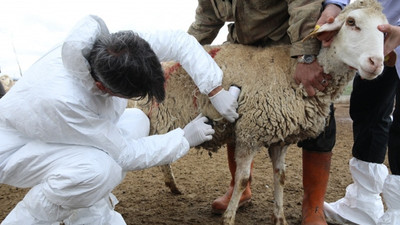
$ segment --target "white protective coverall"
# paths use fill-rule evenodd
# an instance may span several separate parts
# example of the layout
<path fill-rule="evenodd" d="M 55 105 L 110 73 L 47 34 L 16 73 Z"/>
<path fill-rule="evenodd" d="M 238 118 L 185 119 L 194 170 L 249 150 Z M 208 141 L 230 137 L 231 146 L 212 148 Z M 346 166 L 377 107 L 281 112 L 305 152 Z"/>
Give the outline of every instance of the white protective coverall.
<path fill-rule="evenodd" d="M 122 180 L 126 171 L 137 170 L 170 163 L 185 155 L 190 148 L 182 129 L 178 128 L 166 134 L 149 136 L 149 120 L 143 112 L 137 109 L 126 109 L 127 100 L 105 94 L 96 87 L 90 73 L 90 67 L 86 59 L 97 37 L 109 32 L 103 21 L 95 16 L 88 16 L 78 23 L 63 43 L 53 49 L 38 60 L 0 101 L 0 183 L 24 188 L 33 187 L 1 224 L 51 224 L 63 221 L 67 224 L 125 224 L 120 214 L 112 210 L 117 201 L 111 192 Z M 151 33 L 137 33 L 148 42 L 161 61 L 174 60 L 180 63 L 190 75 L 202 93 L 206 94 L 222 83 L 222 72 L 215 62 L 195 39 L 182 31 L 158 31 Z"/>

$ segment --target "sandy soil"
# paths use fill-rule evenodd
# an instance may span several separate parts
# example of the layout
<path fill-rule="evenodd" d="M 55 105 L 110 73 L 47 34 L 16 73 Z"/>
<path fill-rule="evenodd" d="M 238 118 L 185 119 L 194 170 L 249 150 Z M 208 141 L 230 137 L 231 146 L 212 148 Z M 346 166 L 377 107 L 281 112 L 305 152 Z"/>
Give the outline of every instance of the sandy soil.
<path fill-rule="evenodd" d="M 195 225 L 210 224 L 220 224 L 220 217 L 211 213 L 211 202 L 217 197 L 225 193 L 230 180 L 226 157 L 226 149 L 220 149 L 219 153 L 214 153 L 211 158 L 205 151 L 193 150 L 185 157 L 173 164 L 175 176 L 182 194 L 178 195 L 173 194 L 164 185 L 162 173 L 158 167 L 128 173 L 124 181 L 113 192 L 120 201 L 116 208 L 122 215 L 128 225 L 141 224 L 157 224 L 174 225 L 191 224 Z M 272 213 L 274 201 L 272 191 L 273 181 L 271 164 L 266 149 L 255 157 L 252 187 L 253 196 L 251 204 L 245 208 L 239 209 L 236 218 L 236 225 L 272 224 L 270 217 Z M 352 182 L 348 167 L 348 162 L 351 157 L 352 135 L 351 121 L 348 115 L 348 104 L 336 104 L 337 138 L 336 145 L 333 151 L 330 179 L 326 197 L 327 202 L 336 200 L 344 195 L 346 186 Z M 286 218 L 289 224 L 301 224 L 302 180 L 301 149 L 293 145 L 289 148 L 286 160 L 286 183 L 284 195 L 284 203 Z M 27 190 L 0 184 L 0 220 L 1 222 L 12 209 L 23 197 Z"/>

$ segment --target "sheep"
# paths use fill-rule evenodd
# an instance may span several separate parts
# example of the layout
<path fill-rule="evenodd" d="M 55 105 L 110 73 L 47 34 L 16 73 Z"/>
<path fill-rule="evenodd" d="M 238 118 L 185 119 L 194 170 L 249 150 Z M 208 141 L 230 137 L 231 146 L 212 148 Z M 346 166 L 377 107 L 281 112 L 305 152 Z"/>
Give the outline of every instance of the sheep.
<path fill-rule="evenodd" d="M 1 76 L 0 77 L 0 98 L 2 98 L 14 84 L 16 82 L 14 81 L 7 75 L 3 75 Z"/>
<path fill-rule="evenodd" d="M 273 220 L 275 224 L 286 224 L 283 207 L 283 188 L 285 176 L 285 157 L 288 146 L 308 138 L 313 138 L 322 132 L 327 122 L 329 107 L 341 94 L 346 86 L 355 76 L 356 70 L 365 79 L 373 79 L 383 71 L 383 34 L 377 30 L 377 25 L 387 23 L 386 19 L 382 12 L 381 6 L 375 0 L 357 0 L 345 8 L 332 24 L 325 24 L 313 34 L 325 31 L 336 30 L 338 31 L 330 47 L 322 48 L 317 58 L 325 73 L 333 75 L 324 91 L 318 91 L 314 97 L 309 97 L 301 85 L 296 84 L 292 76 L 297 61 L 291 58 L 289 52 L 289 45 L 279 45 L 260 48 L 235 44 L 226 44 L 214 46 L 204 46 L 224 72 L 223 87 L 227 90 L 232 83 L 241 87 L 241 93 L 238 100 L 239 105 L 238 109 L 239 117 L 235 123 L 230 123 L 222 118 L 212 106 L 207 96 L 200 94 L 194 83 L 180 65 L 174 62 L 167 62 L 163 63 L 166 79 L 166 99 L 163 103 L 142 108 L 150 117 L 152 134 L 162 134 L 178 127 L 183 127 L 197 115 L 201 113 L 211 119 L 216 132 L 212 140 L 201 145 L 202 148 L 215 152 L 226 143 L 229 147 L 236 146 L 235 155 L 237 166 L 234 189 L 232 196 L 227 209 L 223 216 L 223 224 L 234 224 L 235 216 L 241 194 L 244 190 L 250 175 L 250 165 L 254 157 L 262 148 L 266 147 L 273 165 L 275 207 L 273 211 Z M 173 192 L 179 193 L 175 183 L 170 165 L 162 167 L 168 184 Z"/>
<path fill-rule="evenodd" d="M 3 75 L 1 76 L 0 77 L 0 83 L 3 85 L 5 92 L 9 92 L 7 91 L 13 86 L 15 82 L 12 78 L 7 75 Z"/>
<path fill-rule="evenodd" d="M 5 94 L 6 93 L 3 86 L 1 82 L 0 83 L 0 98 L 2 98 Z"/>

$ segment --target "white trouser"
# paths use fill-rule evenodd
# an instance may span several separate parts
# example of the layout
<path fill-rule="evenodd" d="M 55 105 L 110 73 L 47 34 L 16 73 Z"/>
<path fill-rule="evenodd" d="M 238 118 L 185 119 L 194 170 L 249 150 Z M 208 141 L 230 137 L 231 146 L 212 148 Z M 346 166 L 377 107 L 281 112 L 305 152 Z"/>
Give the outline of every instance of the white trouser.
<path fill-rule="evenodd" d="M 110 193 L 110 195 L 102 199 L 89 208 L 82 208 L 72 211 L 72 215 L 63 221 L 65 225 L 126 225 L 126 224 L 122 217 L 118 212 L 114 211 L 115 204 L 119 203 L 118 202 L 114 195 Z M 24 201 L 20 201 L 17 205 L 13 210 L 7 217 L 2 224 L 13 225 L 21 225 L 22 220 L 23 221 L 22 225 L 28 224 L 43 225 L 60 225 L 60 222 L 41 221 L 32 216 L 26 206 Z"/>
<path fill-rule="evenodd" d="M 366 225 L 374 225 L 383 214 L 384 210 L 382 200 L 379 194 L 382 192 L 383 184 L 388 174 L 388 170 L 386 166 L 382 164 L 364 162 L 353 157 L 350 161 L 350 170 L 354 183 L 349 185 L 346 189 L 346 193 L 344 197 L 333 203 L 324 203 L 324 212 L 328 222 L 338 222 L 342 224 L 353 224 L 351 223 Z"/>
<path fill-rule="evenodd" d="M 118 212 L 114 211 L 114 208 L 118 201 L 114 195 L 110 193 L 110 195 L 102 199 L 89 208 L 83 208 L 76 210 L 74 210 L 71 216 L 63 221 L 65 225 L 99 225 L 97 224 L 104 225 L 127 225 L 122 217 Z"/>
<path fill-rule="evenodd" d="M 70 224 L 79 224 L 81 220 L 88 224 L 98 225 L 103 224 L 125 224 L 121 216 L 113 210 L 116 199 L 110 203 L 110 193 L 122 180 L 125 174 L 120 167 L 108 154 L 94 147 L 44 143 L 36 140 L 30 141 L 23 146 L 22 142 L 27 139 L 15 136 L 14 148 L 10 148 L 6 151 L 0 151 L 0 159 L 4 159 L 0 165 L 0 182 L 19 187 L 32 187 L 22 201 L 15 207 L 1 224 L 6 225 L 22 224 L 26 225 L 53 224 L 64 220 L 69 221 L 78 221 Z M 147 117 L 142 111 L 132 109 L 123 114 L 118 124 L 123 134 L 131 138 L 149 136 L 149 122 Z M 2 126 L 0 132 L 17 133 L 12 130 L 8 131 Z M 98 216 L 105 218 L 108 213 L 110 221 L 101 220 Z M 4 142 L 3 147 L 11 144 Z M 79 214 L 79 221 L 74 216 Z M 134 126 L 135 130 L 131 131 Z"/>
<path fill-rule="evenodd" d="M 387 208 L 387 209 L 384 215 L 379 219 L 378 224 L 379 225 L 396 225 L 400 224 L 400 176 L 396 175 L 389 175 L 386 179 L 384 185 L 382 193 L 384 201 L 385 201 Z"/>

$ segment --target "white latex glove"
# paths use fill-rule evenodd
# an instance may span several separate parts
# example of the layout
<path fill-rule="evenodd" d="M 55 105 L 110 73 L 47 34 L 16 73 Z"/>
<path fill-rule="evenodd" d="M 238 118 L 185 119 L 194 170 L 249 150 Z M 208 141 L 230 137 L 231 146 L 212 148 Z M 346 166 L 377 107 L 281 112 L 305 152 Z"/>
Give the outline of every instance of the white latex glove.
<path fill-rule="evenodd" d="M 215 132 L 211 125 L 204 123 L 208 121 L 208 119 L 201 114 L 200 113 L 197 117 L 184 127 L 184 136 L 187 140 L 189 143 L 190 147 L 193 147 L 201 144 L 206 141 L 208 141 L 212 139 L 212 134 L 216 133 Z"/>
<path fill-rule="evenodd" d="M 236 110 L 238 106 L 237 100 L 227 91 L 223 89 L 221 89 L 218 93 L 213 96 L 209 98 L 215 109 L 226 119 L 230 122 L 234 122 L 239 116 Z"/>

